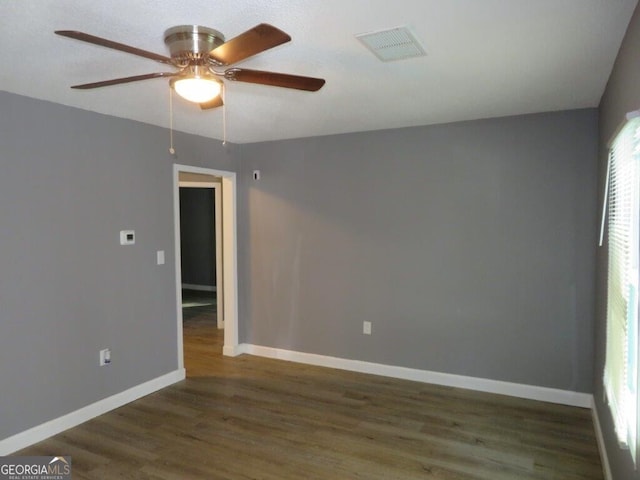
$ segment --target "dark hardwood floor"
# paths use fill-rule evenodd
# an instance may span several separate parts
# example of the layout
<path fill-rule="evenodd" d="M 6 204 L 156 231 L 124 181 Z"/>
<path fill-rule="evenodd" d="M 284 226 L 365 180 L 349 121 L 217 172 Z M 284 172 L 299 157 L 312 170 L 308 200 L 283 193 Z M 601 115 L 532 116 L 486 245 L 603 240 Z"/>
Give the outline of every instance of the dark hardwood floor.
<path fill-rule="evenodd" d="M 220 360 L 224 342 L 223 330 L 217 329 L 216 310 L 216 300 L 215 293 L 209 292 L 201 292 L 190 290 L 183 290 L 183 331 L 184 361 L 188 377 L 215 376 L 215 365 Z"/>
<path fill-rule="evenodd" d="M 572 480 L 603 478 L 590 412 L 587 410 L 501 396 L 246 356 L 231 358 L 221 356 L 222 334 L 211 320 L 197 315 L 185 322 L 185 362 L 189 377 L 184 381 L 111 412 L 18 453 L 22 455 L 72 455 L 73 480 L 123 479 L 174 480 L 205 479 L 263 479 L 267 480 L 308 479 Z"/>

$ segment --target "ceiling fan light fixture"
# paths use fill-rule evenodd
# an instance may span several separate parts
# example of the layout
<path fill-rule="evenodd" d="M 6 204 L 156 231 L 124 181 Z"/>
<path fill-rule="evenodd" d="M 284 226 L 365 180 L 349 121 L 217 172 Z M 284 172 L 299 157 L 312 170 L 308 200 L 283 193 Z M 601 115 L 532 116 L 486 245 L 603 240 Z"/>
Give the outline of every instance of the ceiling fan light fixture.
<path fill-rule="evenodd" d="M 217 97 L 220 93 L 222 88 L 222 83 L 210 73 L 206 67 L 197 66 L 193 66 L 188 73 L 178 76 L 170 81 L 171 87 L 182 97 L 190 102 L 199 103 L 205 103 L 210 101 Z"/>
<path fill-rule="evenodd" d="M 180 96 L 189 101 L 196 103 L 204 103 L 210 101 L 219 95 L 221 91 L 221 85 L 219 81 L 211 78 L 188 77 L 175 80 L 172 85 L 174 89 Z"/>
<path fill-rule="evenodd" d="M 219 95 L 222 88 L 222 86 L 219 81 L 214 78 L 189 77 L 175 79 L 171 84 L 176 93 L 186 100 L 196 103 L 203 103 L 211 101 Z"/>

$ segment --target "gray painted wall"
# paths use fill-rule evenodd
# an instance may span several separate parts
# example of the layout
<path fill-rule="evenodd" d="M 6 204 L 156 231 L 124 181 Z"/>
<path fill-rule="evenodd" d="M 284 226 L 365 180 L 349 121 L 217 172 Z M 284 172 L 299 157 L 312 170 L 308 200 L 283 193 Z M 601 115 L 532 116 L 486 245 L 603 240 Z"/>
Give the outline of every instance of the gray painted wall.
<path fill-rule="evenodd" d="M 217 141 L 176 133 L 177 160 L 168 155 L 168 134 L 165 129 L 0 92 L 0 343 L 0 440 L 177 369 L 172 166 L 176 162 L 234 171 L 233 147 L 224 148 Z M 120 229 L 136 229 L 137 239 L 135 246 L 119 246 Z M 110 367 L 97 367 L 100 348 L 111 347 L 114 361 Z M 166 265 L 156 266 L 156 249 L 166 251 Z"/>
<path fill-rule="evenodd" d="M 234 171 L 240 162 L 238 204 L 240 341 L 430 370 L 581 391 L 591 391 L 594 268 L 597 111 L 585 110 L 479 121 L 457 124 L 228 147 L 201 137 L 176 134 L 177 160 L 168 155 L 165 129 L 0 92 L 0 384 L 0 438 L 5 438 L 176 369 L 172 173 L 173 162 Z M 118 246 L 118 231 L 136 228 L 136 246 Z M 98 368 L 98 350 L 107 346 L 113 349 L 113 366 Z M 165 249 L 167 265 L 155 266 L 155 251 Z M 373 321 L 373 336 L 362 336 L 362 320 Z M 250 179 L 254 167 L 263 171 L 259 183 Z"/>
<path fill-rule="evenodd" d="M 606 146 L 624 120 L 626 113 L 640 108 L 640 63 L 637 56 L 640 51 L 640 8 L 636 8 L 626 34 L 600 105 L 600 136 L 599 175 L 599 201 L 602 201 L 606 173 L 607 155 Z M 629 452 L 619 448 L 615 437 L 612 420 L 608 408 L 603 401 L 603 383 L 602 378 L 604 365 L 606 338 L 606 318 L 607 264 L 606 245 L 598 250 L 597 269 L 597 294 L 594 393 L 596 404 L 614 480 L 640 480 L 640 472 L 634 469 Z"/>
<path fill-rule="evenodd" d="M 181 187 L 180 191 L 181 241 L 181 262 L 182 284 L 216 287 L 215 254 L 215 223 L 214 190 L 210 188 L 203 188 Z"/>
<path fill-rule="evenodd" d="M 584 392 L 592 391 L 592 366 L 596 221 L 597 110 L 589 109 L 434 126 L 247 145 L 241 145 L 244 184 L 241 217 L 247 220 L 240 235 L 246 311 L 242 314 L 241 340 L 255 344 L 387 364 Z M 362 335 L 364 320 L 373 322 L 373 335 Z M 261 181 L 248 180 L 253 169 L 261 169 Z"/>

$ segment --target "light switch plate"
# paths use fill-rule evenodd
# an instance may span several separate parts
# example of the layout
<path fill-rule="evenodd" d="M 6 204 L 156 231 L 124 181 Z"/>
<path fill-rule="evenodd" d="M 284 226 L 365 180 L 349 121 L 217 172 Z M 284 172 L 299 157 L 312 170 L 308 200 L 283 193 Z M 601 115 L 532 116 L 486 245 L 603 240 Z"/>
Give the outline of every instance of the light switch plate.
<path fill-rule="evenodd" d="M 157 265 L 161 265 L 165 264 L 165 254 L 164 250 L 160 250 L 158 251 L 157 252 Z"/>

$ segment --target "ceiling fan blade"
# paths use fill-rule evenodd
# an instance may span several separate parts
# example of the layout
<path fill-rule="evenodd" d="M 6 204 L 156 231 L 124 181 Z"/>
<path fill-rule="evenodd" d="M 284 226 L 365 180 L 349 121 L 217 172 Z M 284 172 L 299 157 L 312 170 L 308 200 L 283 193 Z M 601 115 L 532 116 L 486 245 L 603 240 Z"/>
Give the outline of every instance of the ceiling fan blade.
<path fill-rule="evenodd" d="M 176 76 L 180 74 L 180 72 L 160 72 L 156 73 L 146 74 L 141 75 L 126 77 L 91 83 L 75 85 L 70 88 L 79 89 L 90 89 L 114 85 L 133 82 L 145 80 L 155 78 Z"/>
<path fill-rule="evenodd" d="M 286 33 L 271 25 L 263 23 L 258 25 L 221 45 L 210 52 L 209 57 L 221 65 L 230 65 L 236 63 L 261 52 L 290 41 L 291 37 Z"/>
<path fill-rule="evenodd" d="M 225 78 L 229 80 L 295 89 L 309 91 L 318 91 L 325 83 L 325 79 L 272 72 L 237 68 L 233 68 L 225 71 Z"/>
<path fill-rule="evenodd" d="M 127 45 L 78 31 L 66 30 L 59 30 L 54 32 L 59 35 L 98 45 L 132 54 L 167 64 L 173 64 L 171 58 L 151 52 Z"/>
<path fill-rule="evenodd" d="M 218 95 L 218 96 L 211 100 L 211 101 L 204 103 L 200 103 L 200 108 L 203 110 L 211 109 L 219 107 L 223 105 L 222 95 Z"/>

